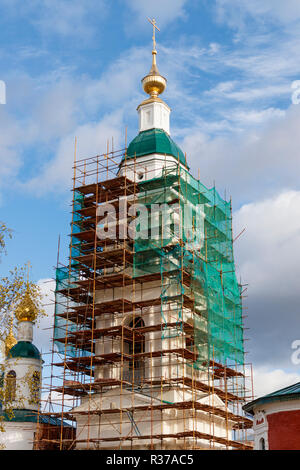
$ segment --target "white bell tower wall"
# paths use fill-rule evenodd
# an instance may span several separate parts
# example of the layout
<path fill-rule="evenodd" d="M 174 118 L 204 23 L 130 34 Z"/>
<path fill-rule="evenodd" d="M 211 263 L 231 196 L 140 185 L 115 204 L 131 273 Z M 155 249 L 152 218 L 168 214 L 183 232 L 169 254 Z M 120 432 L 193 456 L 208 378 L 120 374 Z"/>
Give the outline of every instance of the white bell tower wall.
<path fill-rule="evenodd" d="M 139 121 L 139 132 L 141 132 L 155 128 L 159 129 L 163 129 L 170 136 L 170 114 L 171 110 L 167 104 L 162 101 L 151 101 L 153 102 L 142 104 L 138 107 Z"/>

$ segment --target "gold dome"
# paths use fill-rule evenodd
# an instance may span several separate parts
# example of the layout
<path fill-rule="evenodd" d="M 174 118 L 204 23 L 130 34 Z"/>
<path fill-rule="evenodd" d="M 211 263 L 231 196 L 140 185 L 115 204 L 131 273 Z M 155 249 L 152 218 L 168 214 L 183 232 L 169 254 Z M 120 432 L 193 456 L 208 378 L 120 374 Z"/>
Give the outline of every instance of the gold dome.
<path fill-rule="evenodd" d="M 34 322 L 36 319 L 38 315 L 38 310 L 36 306 L 31 297 L 30 292 L 28 286 L 27 289 L 23 298 L 20 302 L 15 311 L 15 315 L 18 321 L 20 322 L 25 321 L 29 321 Z"/>
<path fill-rule="evenodd" d="M 17 344 L 17 341 L 13 333 L 13 319 L 11 319 L 10 325 L 10 329 L 8 334 L 4 342 L 5 346 L 5 354 L 7 357 L 9 352 L 15 344 Z"/>
<path fill-rule="evenodd" d="M 153 56 L 153 60 L 151 69 L 148 75 L 143 78 L 142 81 L 144 91 L 149 94 L 152 98 L 156 98 L 159 95 L 163 93 L 167 85 L 167 81 L 164 77 L 160 75 L 156 63 L 156 53 L 157 55 L 156 49 L 152 51 Z"/>

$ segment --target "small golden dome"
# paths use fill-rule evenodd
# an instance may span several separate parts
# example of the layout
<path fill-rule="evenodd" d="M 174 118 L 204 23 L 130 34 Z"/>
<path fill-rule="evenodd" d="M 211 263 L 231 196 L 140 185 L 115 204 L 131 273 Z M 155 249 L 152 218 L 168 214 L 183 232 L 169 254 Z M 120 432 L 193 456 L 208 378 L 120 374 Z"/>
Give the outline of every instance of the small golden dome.
<path fill-rule="evenodd" d="M 142 79 L 143 88 L 145 92 L 149 94 L 152 98 L 156 98 L 159 95 L 163 93 L 166 88 L 167 84 L 167 80 L 162 76 L 159 73 L 156 62 L 156 58 L 157 50 L 152 50 L 153 59 L 152 66 L 149 74 Z"/>
<path fill-rule="evenodd" d="M 17 344 L 17 341 L 13 333 L 13 319 L 11 319 L 10 325 L 10 329 L 8 334 L 4 342 L 5 346 L 5 354 L 7 357 L 9 352 L 15 344 Z"/>
<path fill-rule="evenodd" d="M 28 287 L 23 298 L 20 302 L 15 311 L 15 315 L 18 321 L 20 322 L 25 321 L 29 321 L 34 322 L 36 319 L 38 315 L 38 310 L 36 306 L 31 297 L 30 291 Z"/>

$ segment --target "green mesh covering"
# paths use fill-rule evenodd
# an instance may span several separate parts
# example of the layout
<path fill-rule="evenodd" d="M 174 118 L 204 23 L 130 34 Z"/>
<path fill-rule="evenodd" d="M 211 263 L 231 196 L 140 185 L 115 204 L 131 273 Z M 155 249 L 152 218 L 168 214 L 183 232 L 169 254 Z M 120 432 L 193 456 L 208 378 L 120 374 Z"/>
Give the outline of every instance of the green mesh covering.
<path fill-rule="evenodd" d="M 165 313 L 170 304 L 174 305 L 177 313 L 177 328 L 170 330 L 162 327 L 162 339 L 182 334 L 186 320 L 185 309 L 193 310 L 194 346 L 197 350 L 197 359 L 194 363 L 195 368 L 200 368 L 210 360 L 219 361 L 223 363 L 244 363 L 244 356 L 241 293 L 236 277 L 233 255 L 231 204 L 222 199 L 214 188 L 209 190 L 186 171 L 179 168 L 175 170 L 166 170 L 163 177 L 139 183 L 139 202 L 150 207 L 154 204 L 169 204 L 170 230 L 166 230 L 164 215 L 156 215 L 156 228 L 155 237 L 148 231 L 149 238 L 145 239 L 144 234 L 148 227 L 142 227 L 135 241 L 134 276 L 138 277 L 146 274 L 161 273 L 161 305 L 162 325 L 167 324 Z"/>
<path fill-rule="evenodd" d="M 195 361 L 188 361 L 197 369 L 205 368 L 210 360 L 230 364 L 244 364 L 244 347 L 241 296 L 241 289 L 236 278 L 233 252 L 231 204 L 221 198 L 215 189 L 208 189 L 177 163 L 173 169 L 166 169 L 161 177 L 138 183 L 137 201 L 152 210 L 152 215 L 142 218 L 137 226 L 137 231 L 134 244 L 133 271 L 133 278 L 152 275 L 161 280 L 161 334 L 162 340 L 179 337 L 185 334 L 185 328 L 190 325 L 193 332 L 193 350 L 197 352 Z M 78 274 L 76 257 L 81 253 L 81 243 L 78 234 L 82 228 L 82 216 L 75 212 L 83 207 L 84 197 L 75 191 L 70 269 L 64 268 L 57 269 L 56 284 L 55 341 L 59 352 L 72 356 L 79 355 L 72 345 L 60 341 L 79 327 L 66 318 L 66 311 L 72 310 L 72 300 L 67 294 L 68 289 L 75 287 L 78 280 Z M 176 325 L 168 326 L 168 311 L 172 307 L 172 318 L 176 318 Z M 80 355 L 89 355 L 92 353 L 82 347 Z M 160 210 L 162 204 L 165 210 Z"/>
<path fill-rule="evenodd" d="M 67 331 L 69 335 L 69 333 L 76 330 L 76 325 L 73 325 L 67 318 L 63 318 L 59 315 L 65 314 L 68 307 L 70 307 L 70 303 L 66 298 L 61 292 L 66 290 L 70 287 L 74 286 L 73 282 L 75 282 L 77 278 L 70 279 L 69 273 L 69 269 L 65 268 L 58 268 L 56 271 L 56 280 L 55 303 L 55 320 L 54 337 L 57 350 L 60 353 L 72 356 L 76 355 L 74 348 L 69 345 L 65 346 L 64 342 L 58 340 L 65 338 Z"/>
<path fill-rule="evenodd" d="M 77 286 L 76 282 L 79 276 L 76 267 L 78 262 L 73 258 L 80 255 L 80 243 L 76 236 L 81 230 L 80 223 L 83 217 L 75 211 L 82 209 L 83 203 L 83 196 L 75 191 L 73 205 L 73 218 L 71 244 L 71 260 L 69 268 L 64 267 L 56 269 L 55 311 L 55 319 L 54 338 L 56 347 L 58 352 L 67 356 L 75 357 L 78 353 L 75 348 L 69 344 L 65 344 L 64 338 L 74 331 L 77 331 L 78 327 L 66 316 L 66 312 L 72 310 L 72 306 L 81 305 L 77 303 L 75 304 L 67 295 L 68 289 L 72 288 Z M 80 355 L 83 356 L 89 356 L 91 352 L 83 349 Z"/>

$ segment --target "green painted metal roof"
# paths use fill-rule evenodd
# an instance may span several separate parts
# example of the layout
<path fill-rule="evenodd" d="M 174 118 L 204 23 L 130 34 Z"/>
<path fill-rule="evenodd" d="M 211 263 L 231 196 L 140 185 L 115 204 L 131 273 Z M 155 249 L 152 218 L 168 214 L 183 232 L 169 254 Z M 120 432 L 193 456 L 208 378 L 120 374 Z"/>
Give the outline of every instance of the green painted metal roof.
<path fill-rule="evenodd" d="M 26 358 L 41 359 L 40 353 L 38 349 L 31 342 L 23 341 L 19 341 L 16 345 L 11 348 L 8 355 L 8 358 Z"/>
<path fill-rule="evenodd" d="M 4 411 L 0 412 L 0 416 L 7 422 L 27 422 L 49 424 L 55 426 L 61 426 L 62 421 L 56 418 L 44 415 L 33 410 L 19 409 L 14 409 L 9 415 Z M 63 422 L 63 426 L 68 427 L 72 427 L 71 425 L 64 421 Z"/>
<path fill-rule="evenodd" d="M 266 403 L 271 403 L 277 401 L 284 401 L 289 400 L 300 399 L 300 382 L 292 385 L 271 393 L 255 400 L 243 406 L 243 409 L 247 412 L 254 414 L 253 409 L 255 406 Z"/>
<path fill-rule="evenodd" d="M 139 157 L 155 153 L 165 155 L 173 155 L 178 161 L 178 156 L 181 163 L 186 166 L 185 156 L 182 150 L 178 146 L 163 129 L 153 129 L 141 132 L 137 135 L 129 145 L 127 151 L 127 158 Z"/>

